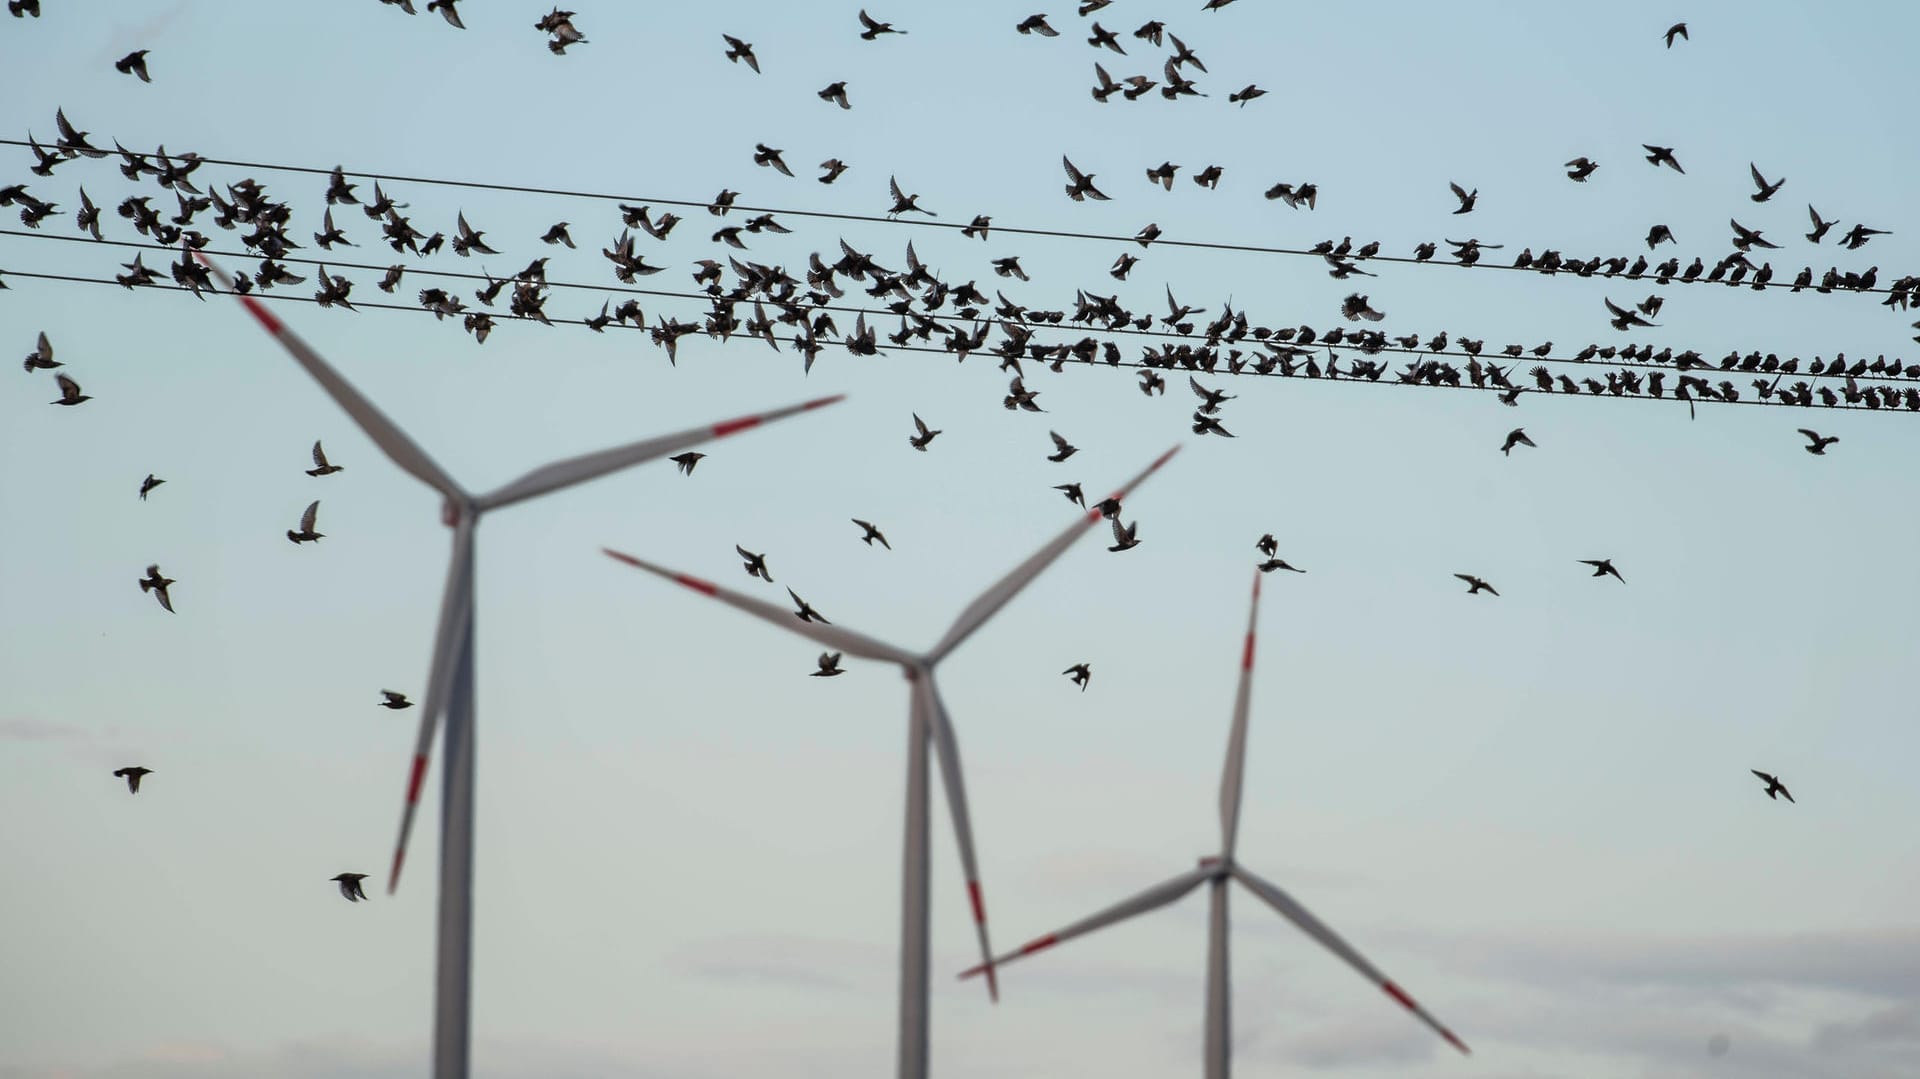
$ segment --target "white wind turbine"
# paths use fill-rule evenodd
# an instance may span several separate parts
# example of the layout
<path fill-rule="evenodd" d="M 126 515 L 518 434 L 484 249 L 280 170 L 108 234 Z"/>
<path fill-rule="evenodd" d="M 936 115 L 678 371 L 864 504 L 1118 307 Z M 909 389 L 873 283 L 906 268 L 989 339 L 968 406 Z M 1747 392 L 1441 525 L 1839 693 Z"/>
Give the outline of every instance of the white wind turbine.
<path fill-rule="evenodd" d="M 793 610 L 607 548 L 606 555 L 670 580 L 848 655 L 898 664 L 910 684 L 899 1001 L 897 1075 L 902 1079 L 922 1079 L 927 1075 L 929 1054 L 929 969 L 928 747 L 938 758 L 980 948 L 990 993 L 998 999 L 957 739 L 933 679 L 936 666 L 1101 519 L 1102 511 L 1095 507 L 967 606 L 942 638 L 925 653 L 910 652 L 838 625 L 799 620 Z M 1118 503 L 1178 451 L 1169 449 L 1109 497 Z"/>
<path fill-rule="evenodd" d="M 1199 866 L 1097 913 L 960 974 L 963 979 L 1143 913 L 1171 904 L 1204 883 L 1210 886 L 1209 940 L 1203 1075 L 1208 1079 L 1227 1079 L 1230 1073 L 1230 1018 L 1227 892 L 1229 880 L 1237 880 L 1304 932 L 1330 950 L 1464 1054 L 1470 1052 L 1464 1043 L 1355 949 L 1279 887 L 1252 873 L 1234 859 L 1243 780 L 1260 579 L 1256 572 L 1220 798 L 1222 845 L 1218 855 L 1200 859 Z"/>
<path fill-rule="evenodd" d="M 436 1079 L 464 1079 L 469 1072 L 474 814 L 474 758 L 473 559 L 474 531 L 484 513 L 553 492 L 712 440 L 838 402 L 841 394 L 561 460 L 536 469 L 491 492 L 475 495 L 460 487 L 438 464 L 310 347 L 252 296 L 235 294 L 243 305 L 393 462 L 443 496 L 443 522 L 453 529 L 453 551 L 434 641 L 415 752 L 409 768 L 402 819 L 387 888 L 391 895 L 397 886 L 441 711 L 446 717 L 436 974 L 433 1073 Z M 204 256 L 200 257 L 226 290 L 233 292 L 233 280 Z"/>

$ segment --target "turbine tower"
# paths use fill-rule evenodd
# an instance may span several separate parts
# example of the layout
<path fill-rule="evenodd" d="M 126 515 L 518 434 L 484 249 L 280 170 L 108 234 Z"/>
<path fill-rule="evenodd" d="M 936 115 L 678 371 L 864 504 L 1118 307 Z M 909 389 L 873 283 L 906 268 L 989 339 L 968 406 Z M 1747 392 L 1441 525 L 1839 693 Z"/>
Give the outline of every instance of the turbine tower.
<path fill-rule="evenodd" d="M 1230 989 L 1228 938 L 1228 883 L 1237 880 L 1305 933 L 1339 957 L 1464 1054 L 1470 1052 L 1465 1044 L 1354 948 L 1279 887 L 1254 874 L 1235 860 L 1238 821 L 1241 804 L 1260 578 L 1256 572 L 1219 802 L 1222 841 L 1219 855 L 1202 858 L 1197 868 L 1172 878 L 1108 908 L 962 973 L 964 979 L 1143 913 L 1171 904 L 1204 883 L 1209 885 L 1209 940 L 1203 1075 L 1208 1079 L 1227 1079 L 1230 1073 Z"/>
<path fill-rule="evenodd" d="M 803 620 L 784 607 L 607 548 L 610 557 L 672 581 L 848 655 L 900 665 L 910 687 L 908 730 L 897 1071 L 898 1079 L 925 1079 L 929 1056 L 929 969 L 928 748 L 938 758 L 980 948 L 991 997 L 998 998 L 957 739 L 934 681 L 935 667 L 1104 516 L 1098 507 L 1084 515 L 963 610 L 946 634 L 925 653 L 911 652 L 841 626 Z M 1174 455 L 1177 446 L 1164 453 L 1107 500 L 1117 524 L 1120 501 Z"/>
<path fill-rule="evenodd" d="M 572 486 L 691 447 L 842 400 L 836 395 L 561 460 L 536 469 L 490 493 L 474 495 L 460 486 L 392 421 L 254 297 L 234 293 L 241 303 L 395 464 L 443 496 L 442 520 L 453 529 L 453 549 L 434 642 L 415 751 L 409 766 L 401 824 L 387 887 L 390 895 L 397 887 L 441 712 L 446 713 L 436 973 L 433 1069 L 434 1079 L 466 1079 L 470 1046 L 474 776 L 473 548 L 475 530 L 484 513 Z M 233 279 L 196 251 L 227 292 L 233 292 Z"/>

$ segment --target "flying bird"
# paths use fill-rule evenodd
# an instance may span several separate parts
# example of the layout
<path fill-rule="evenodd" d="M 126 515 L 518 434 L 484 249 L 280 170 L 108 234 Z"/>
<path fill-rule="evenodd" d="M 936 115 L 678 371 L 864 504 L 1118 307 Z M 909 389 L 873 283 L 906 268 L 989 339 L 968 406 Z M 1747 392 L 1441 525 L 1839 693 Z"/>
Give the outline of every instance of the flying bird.
<path fill-rule="evenodd" d="M 793 174 L 782 158 L 783 151 L 771 148 L 762 143 L 757 143 L 753 157 L 754 163 L 759 166 L 772 168 L 784 175 L 791 177 Z"/>
<path fill-rule="evenodd" d="M 541 238 L 542 242 L 548 244 L 563 244 L 571 249 L 577 248 L 569 233 L 569 223 L 564 221 L 555 224 L 548 229 Z"/>
<path fill-rule="evenodd" d="M 1277 555 L 1278 546 L 1277 541 L 1272 533 L 1265 533 L 1256 542 L 1256 550 L 1270 558 Z"/>
<path fill-rule="evenodd" d="M 819 677 L 828 677 L 837 676 L 846 672 L 838 666 L 842 656 L 841 652 L 822 652 L 818 658 L 816 671 L 810 672 L 810 676 Z"/>
<path fill-rule="evenodd" d="M 1646 242 L 1649 250 L 1653 250 L 1660 243 L 1673 243 L 1677 242 L 1669 226 L 1662 224 L 1656 224 L 1650 228 L 1646 238 Z"/>
<path fill-rule="evenodd" d="M 827 620 L 796 594 L 792 589 L 788 588 L 789 594 L 798 609 L 794 612 L 797 618 L 804 622 L 810 622 L 817 621 L 823 624 L 830 624 Z"/>
<path fill-rule="evenodd" d="M 895 29 L 891 23 L 878 22 L 861 9 L 857 17 L 864 28 L 860 36 L 861 40 L 872 41 L 884 33 L 903 34 L 907 32 Z"/>
<path fill-rule="evenodd" d="M 1612 316 L 1611 325 L 1617 330 L 1626 331 L 1633 327 L 1651 327 L 1656 326 L 1634 309 L 1620 307 L 1608 298 L 1603 298 L 1606 307 Z"/>
<path fill-rule="evenodd" d="M 383 699 L 377 706 L 393 710 L 401 710 L 412 707 L 415 703 L 408 700 L 405 694 L 384 689 L 380 691 Z"/>
<path fill-rule="evenodd" d="M 73 406 L 93 398 L 89 395 L 82 393 L 79 384 L 65 374 L 57 374 L 55 378 L 61 392 L 61 398 L 51 403 L 56 405 Z"/>
<path fill-rule="evenodd" d="M 1750 173 L 1754 183 L 1758 189 L 1756 193 L 1750 196 L 1751 200 L 1757 203 L 1768 201 L 1786 182 L 1784 177 L 1778 181 L 1770 184 L 1758 170 L 1756 166 L 1750 163 Z"/>
<path fill-rule="evenodd" d="M 880 530 L 871 523 L 860 519 L 852 519 L 852 522 L 863 530 L 862 541 L 870 547 L 876 540 L 886 549 L 891 550 L 890 544 Z"/>
<path fill-rule="evenodd" d="M 30 373 L 37 369 L 53 369 L 64 365 L 54 359 L 54 349 L 45 333 L 41 332 L 38 336 L 35 350 L 27 354 L 24 361 L 24 370 Z"/>
<path fill-rule="evenodd" d="M 119 73 L 136 75 L 141 81 L 150 83 L 151 79 L 145 61 L 150 50 L 142 49 L 137 50 L 114 62 L 114 66 Z"/>
<path fill-rule="evenodd" d="M 334 465 L 329 462 L 325 454 L 320 440 L 316 440 L 312 448 L 312 459 L 315 467 L 306 471 L 307 476 L 320 477 L 336 473 L 343 470 L 343 466 Z"/>
<path fill-rule="evenodd" d="M 330 879 L 338 884 L 341 895 L 353 903 L 368 899 L 361 882 L 366 878 L 367 874 L 361 873 L 341 873 Z"/>
<path fill-rule="evenodd" d="M 1062 674 L 1068 676 L 1083 693 L 1090 681 L 1091 675 L 1090 664 L 1084 663 L 1077 663 L 1064 670 Z"/>
<path fill-rule="evenodd" d="M 459 29 L 466 29 L 455 8 L 457 0 L 431 0 L 425 7 L 430 12 L 438 10 L 448 24 Z"/>
<path fill-rule="evenodd" d="M 893 207 L 888 210 L 887 214 L 890 218 L 909 211 L 923 213 L 930 217 L 937 216 L 931 211 L 925 210 L 917 205 L 918 194 L 909 195 L 903 194 L 895 178 L 890 175 L 889 184 L 890 192 L 894 201 Z"/>
<path fill-rule="evenodd" d="M 850 109 L 850 103 L 847 96 L 845 81 L 835 81 L 816 93 L 821 100 L 837 104 L 843 109 Z"/>
<path fill-rule="evenodd" d="M 1096 188 L 1093 183 L 1094 175 L 1081 172 L 1064 154 L 1061 160 L 1069 180 L 1065 188 L 1066 193 L 1073 201 L 1082 201 L 1088 197 L 1101 201 L 1106 201 L 1110 198 Z"/>
<path fill-rule="evenodd" d="M 1449 185 L 1452 192 L 1459 201 L 1460 207 L 1451 213 L 1458 215 L 1471 212 L 1475 207 L 1477 200 L 1477 188 L 1470 192 L 1457 183 L 1450 182 Z"/>
<path fill-rule="evenodd" d="M 1565 163 L 1564 167 L 1568 170 L 1566 174 L 1568 178 L 1580 182 L 1585 182 L 1598 167 L 1598 164 L 1585 156 L 1581 156 Z"/>
<path fill-rule="evenodd" d="M 1078 482 L 1056 485 L 1053 489 L 1063 492 L 1067 500 L 1085 509 L 1086 504 L 1083 492 Z"/>
<path fill-rule="evenodd" d="M 736 552 L 742 557 L 744 569 L 750 577 L 757 577 L 769 583 L 773 581 L 767 567 L 764 554 L 755 554 L 736 544 Z"/>
<path fill-rule="evenodd" d="M 936 429 L 930 429 L 917 415 L 913 414 L 913 421 L 918 431 L 918 435 L 910 436 L 909 442 L 916 450 L 925 451 L 932 440 L 943 431 Z"/>
<path fill-rule="evenodd" d="M 141 781 L 144 776 L 151 774 L 153 770 L 140 766 L 130 766 L 116 769 L 112 774 L 117 777 L 125 779 L 130 794 L 137 794 L 139 790 Z"/>
<path fill-rule="evenodd" d="M 1284 560 L 1276 557 L 1265 560 L 1255 567 L 1262 573 L 1269 573 L 1275 570 L 1285 570 L 1303 574 L 1304 571 L 1292 566 Z"/>
<path fill-rule="evenodd" d="M 1840 242 L 1849 250 L 1856 250 L 1867 243 L 1872 236 L 1889 234 L 1887 230 L 1881 230 L 1861 224 L 1857 224 L 1843 236 Z"/>
<path fill-rule="evenodd" d="M 156 488 L 166 482 L 150 473 L 142 482 L 139 489 L 139 496 L 142 501 L 147 500 L 147 495 Z"/>
<path fill-rule="evenodd" d="M 1671 49 L 1676 37 L 1690 40 L 1686 22 L 1680 22 L 1673 25 L 1664 32 L 1666 48 Z"/>
<path fill-rule="evenodd" d="M 1797 431 L 1809 440 L 1809 444 L 1803 448 L 1809 453 L 1815 455 L 1825 455 L 1826 447 L 1840 440 L 1838 436 L 1822 436 L 1813 430 L 1802 428 Z"/>
<path fill-rule="evenodd" d="M 728 46 L 726 57 L 729 61 L 737 63 L 744 62 L 756 73 L 760 72 L 758 61 L 751 44 L 730 35 L 722 34 Z"/>
<path fill-rule="evenodd" d="M 1036 33 L 1046 37 L 1058 37 L 1058 32 L 1050 26 L 1044 13 L 1037 13 L 1029 16 L 1016 25 L 1017 32 L 1023 35 L 1028 35 Z"/>
<path fill-rule="evenodd" d="M 1837 224 L 1837 220 L 1823 220 L 1814 208 L 1809 203 L 1808 212 L 1813 224 L 1813 231 L 1807 234 L 1805 238 L 1814 243 L 1820 243 L 1829 230 Z"/>
<path fill-rule="evenodd" d="M 821 163 L 819 167 L 826 171 L 818 179 L 821 184 L 831 184 L 843 173 L 847 170 L 848 166 L 837 158 L 832 158 Z"/>
<path fill-rule="evenodd" d="M 1050 462 L 1061 463 L 1076 453 L 1078 449 L 1057 433 L 1050 431 L 1050 436 L 1056 448 L 1056 452 L 1046 457 Z"/>
<path fill-rule="evenodd" d="M 1770 799 L 1777 800 L 1778 796 L 1784 795 L 1790 803 L 1794 802 L 1793 797 L 1784 785 L 1776 776 L 1754 769 L 1749 770 L 1768 785 L 1764 791 Z"/>
<path fill-rule="evenodd" d="M 1488 582 L 1474 575 L 1455 573 L 1455 577 L 1469 584 L 1469 595 L 1476 594 L 1483 590 L 1495 596 L 1500 595 Z"/>
<path fill-rule="evenodd" d="M 1140 542 L 1137 537 L 1137 520 L 1132 524 L 1123 527 L 1118 516 L 1118 505 L 1111 517 L 1111 527 L 1115 540 L 1115 544 L 1107 548 L 1111 552 L 1120 552 L 1137 546 Z"/>
<path fill-rule="evenodd" d="M 699 460 L 704 458 L 706 454 L 693 451 L 688 451 L 669 458 L 677 467 L 681 473 L 690 476 Z"/>
<path fill-rule="evenodd" d="M 1511 449 L 1518 445 L 1522 445 L 1537 448 L 1537 444 L 1532 441 L 1522 428 L 1516 428 L 1508 433 L 1501 448 L 1502 455 L 1510 455 Z"/>
<path fill-rule="evenodd" d="M 1656 167 L 1663 165 L 1669 166 L 1678 173 L 1684 174 L 1684 170 L 1678 161 L 1673 148 L 1655 146 L 1648 144 L 1642 144 L 1647 153 L 1646 160 Z"/>
<path fill-rule="evenodd" d="M 1583 564 L 1594 568 L 1593 577 L 1611 576 L 1624 584 L 1624 579 L 1614 566 L 1610 559 L 1584 560 L 1578 560 Z"/>
<path fill-rule="evenodd" d="M 1247 102 L 1267 94 L 1267 91 L 1254 84 L 1250 84 L 1241 90 L 1229 93 L 1228 102 L 1236 104 L 1243 108 Z"/>
<path fill-rule="evenodd" d="M 148 567 L 146 576 L 138 581 L 143 593 L 151 591 L 160 605 L 171 614 L 174 610 L 171 605 L 168 588 L 176 580 L 162 576 L 156 563 Z"/>
<path fill-rule="evenodd" d="M 306 542 L 316 542 L 325 535 L 315 531 L 319 501 L 315 500 L 303 512 L 298 531 L 290 530 L 286 533 L 288 539 L 295 544 Z"/>

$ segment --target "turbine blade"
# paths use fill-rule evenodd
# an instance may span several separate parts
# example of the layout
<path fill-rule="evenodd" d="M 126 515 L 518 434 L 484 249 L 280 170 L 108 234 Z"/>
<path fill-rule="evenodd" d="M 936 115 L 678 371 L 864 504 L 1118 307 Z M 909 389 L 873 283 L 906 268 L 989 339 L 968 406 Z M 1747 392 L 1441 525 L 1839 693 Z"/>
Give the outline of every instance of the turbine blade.
<path fill-rule="evenodd" d="M 1042 571 L 1102 518 L 1099 510 L 1091 510 L 1038 552 L 1006 575 L 964 610 L 940 642 L 929 651 L 929 661 L 935 663 L 946 656 L 1022 590 Z M 1113 499 L 1122 499 L 1139 484 L 1156 471 L 1180 448 L 1176 445 L 1157 458 L 1140 473 L 1112 494 Z"/>
<path fill-rule="evenodd" d="M 1342 959 L 1403 1007 L 1412 1013 L 1463 1054 L 1471 1053 L 1462 1041 L 1342 938 L 1281 889 L 1235 863 L 1230 871 L 1246 886 L 1299 928 Z"/>
<path fill-rule="evenodd" d="M 396 465 L 451 500 L 464 501 L 466 496 L 456 482 L 391 420 L 359 392 L 356 388 L 253 296 L 235 294 L 240 303 L 287 351 Z M 233 292 L 233 279 L 197 250 L 194 255 L 204 264 L 228 292 Z"/>
<path fill-rule="evenodd" d="M 910 653 L 855 631 L 835 625 L 799 620 L 792 611 L 782 606 L 742 594 L 702 579 L 678 573 L 615 550 L 603 548 L 603 553 L 618 561 L 667 579 L 817 642 L 828 648 L 863 658 L 914 666 L 920 659 Z"/>
<path fill-rule="evenodd" d="M 962 972 L 959 977 L 964 979 L 984 972 L 991 967 L 997 967 L 1140 914 L 1165 906 L 1185 896 L 1200 884 L 1218 875 L 1220 871 L 1218 864 L 1207 864 L 1179 875 L 1053 933 L 1034 939 L 1020 948 Z"/>
<path fill-rule="evenodd" d="M 994 969 L 985 909 L 958 744 L 948 713 L 934 683 L 932 671 L 928 669 L 912 681 L 916 706 L 924 709 L 928 715 L 930 736 L 938 761 L 966 884 L 990 998 L 998 1003 L 997 975 Z"/>
<path fill-rule="evenodd" d="M 479 497 L 476 503 L 483 509 L 491 509 L 535 497 L 732 434 L 841 401 L 845 395 L 834 395 L 757 414 L 739 417 L 556 462 L 534 470 L 494 491 Z"/>
<path fill-rule="evenodd" d="M 434 640 L 425 695 L 421 703 L 416 749 L 410 764 L 402 818 L 388 882 L 388 894 L 396 893 L 439 722 L 446 707 L 460 650 L 471 614 L 474 516 L 463 512 L 456 521 L 452 556 L 438 624 Z"/>
<path fill-rule="evenodd" d="M 1252 672 L 1255 647 L 1255 633 L 1260 595 L 1261 575 L 1257 570 L 1254 575 L 1251 606 L 1241 659 L 1228 751 L 1221 784 L 1220 803 L 1224 856 L 1230 859 L 1234 854 L 1237 838 L 1237 828 L 1242 798 L 1246 742 L 1248 731 Z"/>

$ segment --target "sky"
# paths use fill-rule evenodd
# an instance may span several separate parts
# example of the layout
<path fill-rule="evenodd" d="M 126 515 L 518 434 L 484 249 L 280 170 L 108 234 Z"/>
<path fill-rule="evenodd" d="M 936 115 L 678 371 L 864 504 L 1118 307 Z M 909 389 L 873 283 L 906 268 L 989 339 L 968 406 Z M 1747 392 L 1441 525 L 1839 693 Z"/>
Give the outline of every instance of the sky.
<path fill-rule="evenodd" d="M 836 624 L 924 648 L 976 594 L 1074 519 L 1054 484 L 1112 487 L 1176 442 L 1185 448 L 1127 502 L 1143 543 L 1119 555 L 1083 540 L 940 668 L 961 742 L 995 944 L 1008 949 L 1190 867 L 1218 847 L 1215 800 L 1259 535 L 1305 572 L 1266 577 L 1239 858 L 1329 922 L 1475 1047 L 1464 1060 L 1243 891 L 1232 904 L 1235 1059 L 1242 1075 L 1874 1079 L 1920 1073 L 1920 935 L 1905 671 L 1920 588 L 1901 543 L 1920 523 L 1906 491 L 1912 417 L 1526 395 L 1513 410 L 1488 395 L 1220 376 L 1232 439 L 1193 436 L 1184 380 L 1147 399 L 1128 370 L 1027 368 L 1045 415 L 1006 411 L 992 359 L 826 351 L 812 369 L 753 340 L 683 339 L 675 365 L 638 334 L 502 322 L 486 344 L 419 314 L 273 307 L 471 490 L 563 456 L 834 392 L 847 402 L 716 444 L 690 477 L 663 461 L 488 517 L 478 534 L 476 1076 L 882 1075 L 892 1066 L 906 690 L 893 667 L 849 660 L 844 678 L 811 679 L 817 646 L 602 557 L 606 545 L 780 601 L 789 585 Z M 1681 257 L 1724 255 L 1729 215 L 1783 243 L 1775 264 L 1910 273 L 1916 236 L 1901 183 L 1917 163 L 1890 110 L 1908 98 L 1912 5 L 1485 5 L 1118 2 L 1083 20 L 1069 6 L 867 4 L 908 34 L 862 43 L 853 4 L 580 5 L 584 44 L 551 56 L 529 5 L 464 0 L 465 31 L 376 2 L 44 2 L 40 20 L 0 19 L 0 135 L 51 140 L 57 107 L 95 139 L 244 161 L 704 202 L 725 186 L 745 205 L 878 215 L 892 175 L 944 222 L 989 212 L 999 225 L 1296 247 L 1348 235 L 1395 255 L 1443 238 L 1631 256 L 1653 222 L 1671 225 Z M 47 372 L 0 375 L 0 923 L 13 927 L 0 975 L 0 1078 L 419 1075 L 430 1027 L 438 764 L 400 893 L 384 892 L 415 716 L 376 708 L 382 688 L 421 695 L 449 542 L 433 495 L 393 466 L 232 301 L 23 278 L 23 272 L 110 276 L 125 250 L 0 234 L 0 345 L 24 356 L 42 330 L 93 401 L 61 409 Z M 1364 289 L 1392 333 L 1744 352 L 1916 356 L 1907 319 L 1862 296 L 1671 286 L 1656 330 L 1615 334 L 1602 307 L 1655 290 L 1618 282 L 1387 264 L 1355 287 L 1310 258 L 1152 248 L 1124 284 L 1107 277 L 1114 243 L 792 217 L 743 256 L 796 268 L 842 239 L 897 268 L 907 239 L 935 272 L 1045 308 L 1083 288 L 1156 312 L 1163 294 L 1272 325 L 1338 326 L 1341 297 Z M 1198 897 L 1005 969 L 999 1005 L 957 974 L 975 949 L 942 794 L 933 795 L 933 1070 L 942 1076 L 1187 1074 L 1199 1069 L 1206 928 Z M 428 232 L 464 213 L 502 254 L 410 263 L 500 276 L 548 254 L 550 280 L 612 285 L 599 249 L 620 229 L 612 202 L 424 184 L 382 184 Z M 1092 67 L 1156 74 L 1164 53 L 1127 35 L 1156 16 L 1206 61 L 1205 99 L 1092 102 Z M 135 238 L 110 208 L 135 189 L 104 160 L 32 177 L 25 150 L 0 146 L 0 176 L 62 206 L 40 232 L 66 236 L 84 183 L 112 240 Z M 682 289 L 717 220 L 695 209 L 666 243 L 641 240 L 659 288 Z M 207 165 L 198 180 L 254 175 L 316 230 L 324 177 Z M 1852 253 L 1802 241 L 1808 205 L 1893 232 Z M 342 207 L 348 262 L 387 263 L 374 223 Z M 177 579 L 170 616 L 134 586 L 150 562 Z M 1260 198 L 1276 180 L 1320 185 L 1312 212 Z M 1063 151 L 1113 198 L 1066 200 Z M 556 288 L 549 314 L 587 318 L 602 296 Z M 777 587 L 746 580 L 733 545 L 766 552 Z M 722 32 L 754 42 L 762 73 L 725 61 Z M 367 872 L 371 903 L 346 904 L 328 877 Z M 1121 31 L 1126 58 L 1084 44 L 1091 21 Z M 149 48 L 150 86 L 111 68 L 131 48 Z M 317 497 L 322 543 L 282 538 Z M 785 150 L 794 179 L 752 165 L 758 142 Z M 1799 802 L 1767 801 L 1750 767 L 1779 774 Z M 1673 145 L 1687 173 L 1647 166 L 1640 144 Z M 944 432 L 925 454 L 907 446 L 913 412 Z M 699 304 L 643 298 L 648 316 L 699 317 Z M 132 798 L 111 770 L 137 762 L 155 771 Z M 1164 159 L 1184 166 L 1170 193 L 1141 176 Z M 305 477 L 315 438 L 345 472 Z M 1752 204 L 1749 162 L 1786 187 Z M 1477 210 L 1456 218 L 1449 180 L 1480 192 Z M 1626 582 L 1589 578 L 1583 558 L 1613 558 Z M 879 524 L 894 549 L 861 545 L 854 516 Z M 1003 281 L 988 261 L 1013 254 L 1033 281 Z M 1467 596 L 1455 572 L 1486 577 L 1501 596 Z M 1560 163 L 1585 154 L 1602 167 L 1572 184 Z M 812 179 L 829 156 L 852 167 L 831 187 Z M 1270 93 L 1240 109 L 1225 95 L 1251 81 Z M 564 219 L 580 251 L 537 242 Z M 1208 163 L 1225 168 L 1214 192 L 1186 179 Z M 1811 457 L 1798 426 L 1842 440 Z M 1041 10 L 1059 38 L 1014 33 Z M 1081 661 L 1094 672 L 1084 693 L 1058 672 Z M 1049 429 L 1082 448 L 1053 464 Z M 1539 446 L 1497 452 L 1516 424 Z M 850 111 L 814 92 L 845 79 Z"/>

